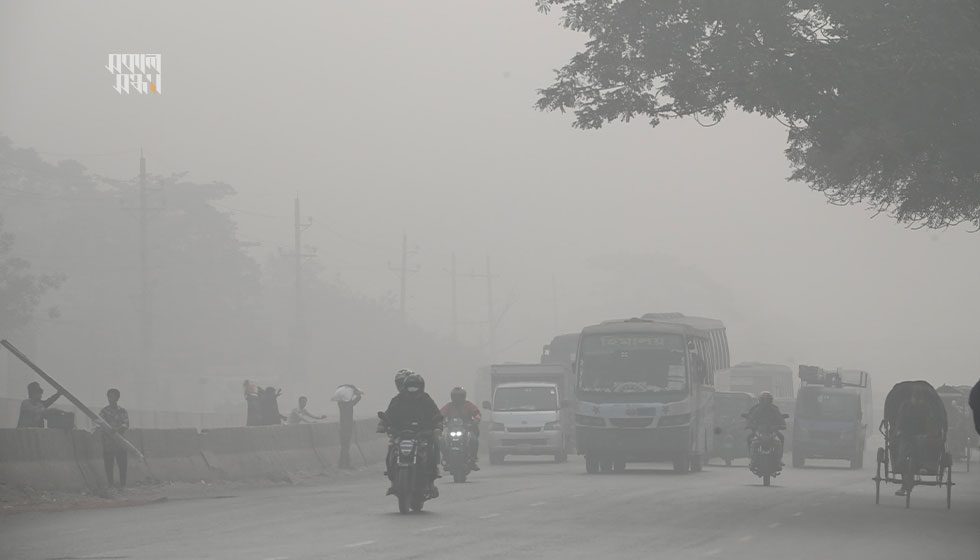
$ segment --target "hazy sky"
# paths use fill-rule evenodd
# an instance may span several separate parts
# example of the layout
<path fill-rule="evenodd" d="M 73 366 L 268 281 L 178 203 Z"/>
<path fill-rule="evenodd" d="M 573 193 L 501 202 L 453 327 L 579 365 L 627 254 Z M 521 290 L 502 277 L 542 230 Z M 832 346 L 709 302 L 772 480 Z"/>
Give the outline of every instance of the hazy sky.
<path fill-rule="evenodd" d="M 399 259 L 402 230 L 407 232 L 421 271 L 410 278 L 410 316 L 432 330 L 449 332 L 449 258 L 456 251 L 461 272 L 481 272 L 488 253 L 499 276 L 495 287 L 497 303 L 513 302 L 497 337 L 507 359 L 537 360 L 541 345 L 554 334 L 551 277 L 558 277 L 558 330 L 565 332 L 624 312 L 617 308 L 600 317 L 583 299 L 593 297 L 598 272 L 584 268 L 587 257 L 608 253 L 663 254 L 695 267 L 728 290 L 746 319 L 728 319 L 735 358 L 867 368 L 881 385 L 911 377 L 971 384 L 976 381 L 980 349 L 973 339 L 979 314 L 977 236 L 964 231 L 911 231 L 859 208 L 835 208 L 800 184 L 786 183 L 785 130 L 777 123 L 739 114 L 710 129 L 688 120 L 651 129 L 642 120 L 587 132 L 571 129 L 571 116 L 533 111 L 536 92 L 583 43 L 583 37 L 557 27 L 557 14 L 539 15 L 531 0 L 475 3 L 445 2 L 0 2 L 0 132 L 53 160 L 71 156 L 98 173 L 119 177 L 135 175 L 141 145 L 151 172 L 189 171 L 196 181 L 228 181 L 240 194 L 223 204 L 234 211 L 244 239 L 259 242 L 258 258 L 292 243 L 292 199 L 298 192 L 313 223 L 306 236 L 327 272 L 371 296 L 397 291 L 398 279 L 387 267 Z M 164 55 L 161 96 L 117 95 L 105 66 L 108 53 L 157 52 Z M 461 321 L 484 319 L 486 292 L 478 279 L 460 279 Z M 478 327 L 466 325 L 463 336 L 475 341 Z M 717 314 L 710 306 L 678 311 Z"/>

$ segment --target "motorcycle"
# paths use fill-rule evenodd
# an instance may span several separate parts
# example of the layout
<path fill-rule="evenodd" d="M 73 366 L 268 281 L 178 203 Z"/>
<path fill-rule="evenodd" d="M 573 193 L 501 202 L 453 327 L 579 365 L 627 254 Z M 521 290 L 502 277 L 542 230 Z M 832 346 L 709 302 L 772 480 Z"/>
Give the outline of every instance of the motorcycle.
<path fill-rule="evenodd" d="M 442 450 L 443 467 L 452 475 L 455 483 L 464 483 L 471 470 L 471 440 L 473 433 L 469 424 L 463 418 L 451 418 L 444 432 L 444 440 Z"/>
<path fill-rule="evenodd" d="M 431 450 L 429 442 L 433 432 L 429 430 L 422 430 L 417 422 L 395 433 L 390 433 L 388 466 L 389 472 L 394 468 L 393 485 L 394 494 L 398 500 L 399 512 L 404 514 L 413 511 L 422 511 L 424 502 L 437 496 L 430 483 L 429 463 Z M 387 420 L 383 412 L 378 412 L 379 418 L 387 425 Z"/>
<path fill-rule="evenodd" d="M 750 461 L 749 468 L 752 473 L 762 478 L 764 486 L 770 486 L 771 478 L 780 475 L 782 466 L 778 450 L 781 443 L 778 436 L 779 427 L 767 426 L 759 426 L 754 429 L 750 445 Z M 789 414 L 782 414 L 783 418 L 788 418 Z M 748 414 L 742 414 L 744 418 L 748 419 Z"/>

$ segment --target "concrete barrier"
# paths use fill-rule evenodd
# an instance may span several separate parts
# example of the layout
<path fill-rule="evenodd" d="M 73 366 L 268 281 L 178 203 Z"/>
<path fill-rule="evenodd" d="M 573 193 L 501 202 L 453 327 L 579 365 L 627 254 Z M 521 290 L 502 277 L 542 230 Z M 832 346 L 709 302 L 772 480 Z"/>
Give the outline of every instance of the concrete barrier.
<path fill-rule="evenodd" d="M 257 478 L 286 479 L 290 473 L 322 473 L 335 467 L 340 454 L 339 425 L 333 423 L 283 426 L 219 428 L 198 433 L 196 429 L 129 429 L 124 436 L 147 457 L 145 465 L 130 455 L 128 479 L 130 484 L 145 480 L 196 482 L 215 479 L 244 480 Z M 100 434 L 82 430 L 30 429 L 0 429 L 0 482 L 14 486 L 25 485 L 44 490 L 99 491 L 106 487 Z M 351 453 L 354 466 L 383 462 L 387 449 L 386 435 L 375 433 L 376 419 L 356 421 Z"/>
<path fill-rule="evenodd" d="M 160 430 L 130 430 L 125 433 L 127 437 L 146 457 L 145 474 L 150 478 L 157 480 L 192 482 L 211 481 L 215 475 L 209 467 L 202 450 L 201 435 L 193 427 L 184 429 Z M 138 465 L 135 472 L 139 473 L 143 466 Z M 132 458 L 130 464 L 134 463 Z"/>
<path fill-rule="evenodd" d="M 91 490 L 76 460 L 71 432 L 62 430 L 31 428 L 23 429 L 0 429 L 0 481 L 11 486 L 28 486 L 41 490 L 59 490 L 80 491 Z"/>

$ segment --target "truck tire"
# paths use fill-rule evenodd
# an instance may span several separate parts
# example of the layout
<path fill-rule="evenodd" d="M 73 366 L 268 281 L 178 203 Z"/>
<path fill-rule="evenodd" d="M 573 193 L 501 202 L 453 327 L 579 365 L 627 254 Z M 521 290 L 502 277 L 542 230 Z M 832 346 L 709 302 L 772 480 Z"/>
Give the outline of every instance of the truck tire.
<path fill-rule="evenodd" d="M 595 474 L 599 472 L 600 468 L 599 463 L 599 459 L 593 455 L 589 454 L 585 454 L 585 460 L 586 470 L 587 474 Z"/>

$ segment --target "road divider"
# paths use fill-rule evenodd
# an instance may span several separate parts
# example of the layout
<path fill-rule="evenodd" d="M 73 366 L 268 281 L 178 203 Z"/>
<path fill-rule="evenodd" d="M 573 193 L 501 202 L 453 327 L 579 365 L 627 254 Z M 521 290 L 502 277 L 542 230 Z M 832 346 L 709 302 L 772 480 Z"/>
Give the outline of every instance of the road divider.
<path fill-rule="evenodd" d="M 324 474 L 334 468 L 340 455 L 340 431 L 337 423 L 281 426 L 221 428 L 199 431 L 193 428 L 167 429 L 130 429 L 123 435 L 146 456 L 146 464 L 130 457 L 128 484 L 144 480 L 190 482 L 221 480 L 284 479 L 292 474 Z M 24 486 L 42 490 L 99 492 L 106 487 L 100 434 L 83 430 L 29 429 L 0 429 L 0 483 L 13 487 Z M 366 465 L 383 462 L 387 448 L 387 436 L 375 433 L 376 420 L 368 419 L 355 422 L 351 451 L 352 463 Z"/>

